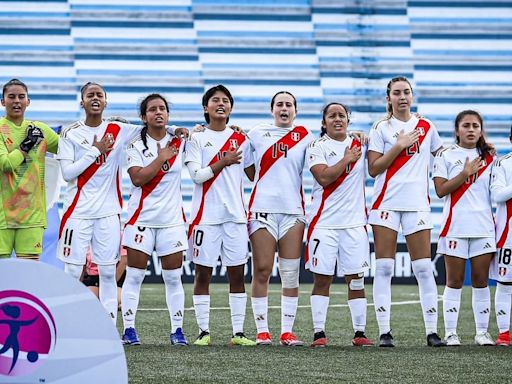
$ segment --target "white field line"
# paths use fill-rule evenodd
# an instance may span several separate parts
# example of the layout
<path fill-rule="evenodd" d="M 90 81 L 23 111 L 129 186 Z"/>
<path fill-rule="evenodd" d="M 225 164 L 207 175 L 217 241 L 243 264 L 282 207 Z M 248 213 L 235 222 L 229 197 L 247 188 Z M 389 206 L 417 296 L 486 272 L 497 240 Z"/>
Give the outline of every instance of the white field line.
<path fill-rule="evenodd" d="M 408 301 L 403 301 L 391 302 L 392 306 L 419 304 L 421 302 L 418 300 L 406 300 Z M 139 308 L 138 311 L 168 311 L 168 308 Z M 348 304 L 333 304 L 328 306 L 331 308 L 343 308 L 348 307 Z M 211 307 L 210 310 L 230 310 L 230 307 Z M 282 306 L 268 306 L 269 309 L 280 309 Z M 310 305 L 298 305 L 298 308 L 310 308 Z M 185 308 L 185 311 L 194 311 L 194 307 Z M 438 294 L 438 301 L 442 301 L 442 296 Z M 367 306 L 369 307 L 375 305 L 372 303 L 368 303 Z"/>

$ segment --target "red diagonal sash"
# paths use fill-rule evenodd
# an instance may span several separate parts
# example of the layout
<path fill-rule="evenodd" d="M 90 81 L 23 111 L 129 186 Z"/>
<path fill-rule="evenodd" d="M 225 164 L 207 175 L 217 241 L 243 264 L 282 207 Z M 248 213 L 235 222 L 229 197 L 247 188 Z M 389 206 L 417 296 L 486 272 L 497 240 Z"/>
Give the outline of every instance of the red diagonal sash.
<path fill-rule="evenodd" d="M 311 235 L 317 223 L 321 216 L 324 206 L 325 202 L 330 195 L 343 183 L 351 171 L 347 172 L 346 168 L 339 177 L 332 183 L 325 187 L 322 194 L 321 201 L 320 205 L 316 214 L 311 221 L 308 228 L 307 235 L 307 243 L 309 243 Z M 350 149 L 357 147 L 361 148 L 361 144 L 358 140 L 353 140 L 349 148 Z M 305 259 L 306 264 L 309 259 L 309 248 L 310 247 L 306 246 Z M 356 163 L 352 163 L 350 170 L 354 168 Z"/>
<path fill-rule="evenodd" d="M 407 149 L 402 150 L 399 155 L 395 158 L 389 167 L 386 171 L 385 180 L 381 191 L 378 197 L 374 203 L 371 209 L 378 209 L 384 198 L 385 193 L 389 182 L 392 177 L 418 152 L 411 153 L 409 148 L 405 148 Z M 428 122 L 420 118 L 415 129 L 421 130 L 422 134 L 420 136 L 418 140 L 418 150 L 430 130 L 431 126 Z"/>
<path fill-rule="evenodd" d="M 167 172 L 164 172 L 161 167 L 156 175 L 146 184 L 141 187 L 142 190 L 140 199 L 139 204 L 137 208 L 131 218 L 127 221 L 126 225 L 133 225 L 137 220 L 143 207 L 144 200 L 159 184 Z M 180 150 L 181 142 L 180 138 L 174 137 L 168 145 L 170 147 L 174 145 L 178 150 L 175 156 L 168 160 L 167 161 L 169 171 L 175 162 Z"/>
<path fill-rule="evenodd" d="M 251 211 L 252 204 L 253 204 L 259 182 L 268 171 L 286 152 L 278 149 L 285 146 L 289 151 L 290 150 L 308 135 L 308 131 L 302 126 L 296 126 L 289 132 L 270 147 L 266 151 L 263 155 L 260 164 L 257 181 L 252 191 L 249 203 L 249 211 Z"/>
<path fill-rule="evenodd" d="M 91 179 L 101 166 L 104 162 L 99 161 L 91 164 L 82 174 L 78 176 L 77 181 L 77 191 L 71 204 L 66 211 L 63 216 L 60 227 L 59 232 L 59 238 L 60 238 L 64 227 L 67 221 L 71 215 L 76 206 L 78 202 L 81 191 L 87 182 Z M 121 130 L 120 126 L 111 122 L 107 127 L 104 134 L 102 139 L 107 135 L 112 135 L 115 144 L 117 137 Z M 106 160 L 112 151 L 110 151 L 104 154 Z M 100 155 L 100 157 L 104 155 Z"/>
<path fill-rule="evenodd" d="M 216 175 L 202 184 L 202 194 L 201 201 L 196 217 L 192 221 L 189 227 L 188 237 L 190 238 L 192 235 L 194 227 L 200 223 L 203 213 L 206 194 L 222 171 Z M 234 132 L 227 140 L 223 145 L 219 151 L 219 153 L 215 155 L 209 163 L 208 166 L 211 166 L 216 163 L 219 159 L 219 154 L 228 151 L 231 146 L 232 140 L 237 140 L 239 148 L 246 139 L 246 136 L 238 132 Z"/>
<path fill-rule="evenodd" d="M 458 187 L 455 191 L 450 194 L 450 204 L 449 213 L 445 224 L 440 234 L 440 237 L 444 237 L 447 235 L 449 228 L 451 224 L 453 209 L 454 207 L 464 194 L 471 186 L 474 183 L 468 183 L 464 182 L 461 186 Z M 483 173 L 485 172 L 488 167 L 492 164 L 493 160 L 492 155 L 488 154 L 485 156 L 486 165 L 477 172 L 477 179 Z"/>

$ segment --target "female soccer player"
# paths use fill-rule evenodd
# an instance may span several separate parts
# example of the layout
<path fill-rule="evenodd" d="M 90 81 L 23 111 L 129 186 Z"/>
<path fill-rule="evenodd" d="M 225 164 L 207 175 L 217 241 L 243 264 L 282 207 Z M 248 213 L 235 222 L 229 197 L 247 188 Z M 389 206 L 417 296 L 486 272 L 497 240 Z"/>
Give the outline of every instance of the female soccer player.
<path fill-rule="evenodd" d="M 499 335 L 496 341 L 496 345 L 506 346 L 510 346 L 510 320 L 512 296 L 512 270 L 510 265 L 512 260 L 512 232 L 510 231 L 512 216 L 512 152 L 501 158 L 496 162 L 492 172 L 491 193 L 492 199 L 497 203 L 496 216 L 496 242 L 497 252 L 491 264 L 491 272 L 490 277 L 498 281 L 495 294 L 495 307 L 496 315 L 499 331 Z M 510 137 L 510 141 L 512 144 L 512 128 L 511 126 Z"/>
<path fill-rule="evenodd" d="M 58 136 L 52 129 L 42 122 L 26 120 L 24 116 L 26 109 L 30 104 L 27 85 L 17 79 L 12 79 L 3 86 L 1 103 L 5 108 L 5 116 L 0 119 L 0 168 L 2 172 L 0 200 L 2 207 L 0 219 L 0 259 L 10 257 L 13 250 L 20 257 L 37 260 L 42 251 L 43 233 L 47 224 L 46 217 L 46 202 L 44 178 L 45 170 L 45 158 L 46 152 L 57 153 Z"/>
<path fill-rule="evenodd" d="M 368 158 L 369 175 L 376 178 L 369 221 L 373 229 L 375 245 L 376 263 L 373 292 L 377 321 L 379 326 L 380 338 L 379 347 L 394 347 L 390 324 L 391 298 L 391 278 L 393 273 L 398 231 L 401 225 L 412 261 L 412 267 L 419 286 L 421 304 L 427 337 L 427 345 L 432 346 L 443 346 L 444 342 L 437 335 L 437 288 L 431 265 L 430 232 L 432 226 L 428 190 L 428 171 L 431 154 L 435 154 L 443 145 L 435 126 L 426 119 L 417 117 L 411 114 L 411 107 L 413 100 L 413 90 L 408 80 L 403 77 L 396 77 L 389 82 L 387 88 L 387 105 L 388 117 L 376 123 L 370 132 Z"/>
<path fill-rule="evenodd" d="M 92 261 L 99 265 L 100 293 L 100 300 L 115 324 L 117 316 L 117 293 L 115 275 L 116 264 L 119 258 L 120 238 L 120 219 L 122 200 L 120 171 L 124 150 L 128 142 L 140 131 L 140 127 L 116 122 L 103 121 L 103 112 L 107 106 L 106 93 L 102 86 L 96 83 L 88 82 L 81 89 L 81 105 L 84 109 L 86 117 L 84 121 L 77 121 L 62 131 L 59 146 L 58 158 L 60 162 L 63 178 L 68 182 L 68 186 L 64 204 L 64 214 L 60 225 L 58 257 L 64 261 L 66 272 L 79 279 L 86 259 L 86 252 L 90 245 L 93 251 Z"/>
<path fill-rule="evenodd" d="M 242 183 L 245 172 L 252 181 L 254 174 L 254 168 L 247 137 L 226 126 L 233 106 L 233 97 L 227 88 L 220 84 L 209 89 L 203 96 L 202 102 L 205 119 L 208 125 L 204 131 L 195 133 L 187 144 L 185 162 L 195 185 L 192 204 L 191 221 L 188 234 L 189 240 L 188 259 L 195 264 L 195 276 L 193 300 L 199 332 L 195 345 L 204 346 L 211 344 L 209 325 L 210 299 L 209 286 L 213 270 L 216 266 L 220 255 L 223 265 L 227 267 L 229 283 L 229 302 L 231 313 L 233 335 L 231 345 L 252 346 L 256 343 L 246 337 L 243 329 L 244 325 L 247 297 L 244 284 L 244 271 L 248 256 L 248 241 L 246 212 L 244 208 Z"/>
<path fill-rule="evenodd" d="M 488 285 L 489 265 L 495 251 L 495 233 L 490 193 L 491 170 L 493 162 L 490 146 L 485 142 L 483 120 L 478 111 L 466 110 L 459 113 L 455 120 L 455 128 L 456 144 L 441 151 L 436 156 L 432 175 L 437 195 L 445 198 L 443 212 L 443 223 L 438 244 L 438 253 L 444 255 L 447 280 L 443 298 L 443 304 L 445 328 L 445 339 L 448 346 L 460 346 L 460 341 L 456 331 L 465 272 L 466 259 L 471 262 L 472 302 L 476 328 L 475 344 L 480 345 L 495 345 L 488 332 L 488 327 L 491 301 Z"/>
<path fill-rule="evenodd" d="M 282 91 L 275 94 L 271 101 L 271 111 L 274 118 L 274 124 L 260 124 L 250 130 L 248 134 L 254 153 L 257 171 L 257 176 L 249 204 L 249 233 L 252 247 L 253 261 L 252 299 L 253 313 L 257 329 L 257 344 L 262 345 L 272 344 L 272 338 L 268 326 L 268 285 L 274 262 L 276 247 L 279 251 L 279 269 L 282 283 L 281 312 L 281 329 L 280 344 L 287 346 L 299 346 L 305 344 L 292 332 L 298 304 L 299 271 L 303 237 L 305 225 L 302 177 L 306 148 L 314 139 L 312 133 L 306 127 L 293 125 L 297 110 L 296 98 L 290 93 Z"/>
<path fill-rule="evenodd" d="M 348 110 L 342 103 L 331 103 L 324 107 L 321 138 L 311 143 L 306 152 L 307 164 L 315 179 L 312 196 L 312 203 L 308 218 L 306 258 L 306 266 L 314 275 L 314 288 L 310 299 L 313 319 L 314 333 L 313 347 L 322 347 L 327 345 L 327 338 L 325 334 L 325 326 L 329 301 L 330 287 L 337 268 L 339 272 L 343 273 L 348 287 L 348 301 L 355 333 L 352 343 L 355 346 L 370 346 L 375 344 L 365 336 L 367 305 L 364 288 L 364 273 L 369 267 L 369 242 L 366 227 L 366 210 L 364 189 L 366 174 L 365 154 L 366 150 L 359 141 L 349 137 L 347 133 L 350 120 Z"/>
<path fill-rule="evenodd" d="M 141 344 L 135 329 L 135 318 L 139 301 L 140 288 L 145 276 L 148 259 L 154 251 L 160 258 L 168 308 L 172 327 L 170 339 L 172 345 L 187 345 L 188 343 L 183 333 L 184 293 L 181 280 L 181 270 L 183 258 L 183 251 L 187 249 L 187 239 L 182 205 L 181 182 L 182 157 L 184 142 L 178 137 L 170 135 L 165 129 L 169 119 L 169 107 L 165 98 L 158 94 L 150 94 L 140 103 L 140 115 L 144 125 L 140 134 L 131 141 L 127 150 L 128 173 L 134 186 L 128 205 L 128 217 L 123 236 L 123 244 L 127 250 L 127 261 L 126 276 L 122 291 L 122 308 L 124 328 L 123 341 L 127 344 Z"/>

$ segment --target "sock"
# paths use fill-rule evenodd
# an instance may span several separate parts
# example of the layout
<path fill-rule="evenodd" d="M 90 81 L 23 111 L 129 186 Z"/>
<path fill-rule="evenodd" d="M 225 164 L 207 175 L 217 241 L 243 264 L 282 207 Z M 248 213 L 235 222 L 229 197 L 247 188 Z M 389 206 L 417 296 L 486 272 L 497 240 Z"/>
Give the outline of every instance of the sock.
<path fill-rule="evenodd" d="M 83 265 L 78 265 L 67 263 L 65 263 L 64 268 L 64 272 L 68 274 L 74 278 L 74 279 L 79 280 L 82 274 L 83 269 Z"/>
<path fill-rule="evenodd" d="M 391 279 L 393 274 L 395 259 L 383 258 L 381 259 L 376 259 L 376 263 L 375 274 L 373 284 L 373 296 L 376 315 L 380 335 L 390 332 L 391 293 Z"/>
<path fill-rule="evenodd" d="M 311 307 L 313 323 L 314 331 L 316 333 L 321 331 L 325 331 L 325 327 L 328 307 L 330 299 L 329 296 L 316 295 L 312 295 L 310 298 Z"/>
<path fill-rule="evenodd" d="M 99 297 L 101 302 L 105 308 L 107 312 L 111 318 L 115 326 L 117 325 L 117 313 L 118 309 L 117 292 L 117 285 L 115 277 L 116 271 L 116 264 L 112 265 L 102 265 L 98 266 L 99 272 Z"/>
<path fill-rule="evenodd" d="M 481 288 L 476 288 L 472 287 L 472 306 L 475 320 L 476 332 L 478 334 L 487 332 L 488 328 L 490 313 L 491 302 L 490 297 L 490 292 L 489 287 Z"/>
<path fill-rule="evenodd" d="M 412 262 L 412 268 L 417 280 L 419 288 L 420 299 L 425 327 L 426 333 L 428 335 L 432 333 L 437 333 L 438 312 L 437 291 L 437 287 L 433 273 L 430 259 L 420 259 Z"/>
<path fill-rule="evenodd" d="M 498 328 L 500 333 L 504 332 L 509 331 L 510 327 L 510 319 L 512 296 L 512 285 L 506 285 L 497 283 L 495 294 L 495 309 L 497 321 Z"/>
<path fill-rule="evenodd" d="M 238 333 L 243 333 L 247 300 L 247 295 L 244 291 L 244 293 L 229 293 L 229 303 L 231 314 L 231 318 L 233 334 L 234 336 Z"/>
<path fill-rule="evenodd" d="M 193 295 L 193 302 L 197 324 L 199 328 L 199 334 L 203 331 L 209 332 L 209 325 L 210 303 L 210 295 Z"/>
<path fill-rule="evenodd" d="M 352 321 L 354 332 L 360 331 L 364 333 L 366 325 L 367 303 L 367 298 L 358 298 L 354 299 L 348 300 L 348 304 L 350 309 Z"/>
<path fill-rule="evenodd" d="M 166 301 L 170 316 L 171 324 L 171 332 L 175 333 L 178 328 L 183 328 L 184 304 L 184 292 L 181 279 L 182 271 L 181 267 L 177 269 L 168 270 L 162 269 L 162 276 L 165 284 L 166 294 Z"/>
<path fill-rule="evenodd" d="M 251 303 L 253 311 L 253 314 L 257 330 L 257 333 L 269 332 L 268 323 L 268 297 L 251 297 Z"/>
<path fill-rule="evenodd" d="M 281 334 L 289 332 L 292 332 L 293 327 L 296 315 L 298 304 L 298 297 L 281 296 Z"/>
<path fill-rule="evenodd" d="M 146 270 L 127 266 L 125 280 L 123 284 L 121 296 L 121 302 L 122 314 L 124 329 L 131 328 L 135 328 L 135 319 L 139 301 L 141 285 L 144 279 Z"/>
<path fill-rule="evenodd" d="M 459 315 L 461 300 L 462 289 L 458 289 L 452 288 L 446 286 L 444 291 L 443 298 L 444 326 L 445 324 L 445 336 L 457 332 L 458 317 Z"/>

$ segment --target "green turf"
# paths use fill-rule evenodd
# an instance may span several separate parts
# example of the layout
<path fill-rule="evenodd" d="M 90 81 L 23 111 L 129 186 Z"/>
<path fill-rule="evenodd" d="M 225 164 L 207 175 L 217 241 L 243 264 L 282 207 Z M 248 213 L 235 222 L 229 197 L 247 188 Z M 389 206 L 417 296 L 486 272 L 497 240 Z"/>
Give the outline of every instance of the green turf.
<path fill-rule="evenodd" d="M 501 347 L 478 347 L 473 345 L 474 323 L 471 308 L 471 291 L 469 287 L 464 289 L 458 333 L 464 346 L 436 349 L 427 347 L 419 304 L 395 305 L 392 309 L 392 327 L 397 347 L 393 349 L 369 348 L 356 348 L 349 345 L 353 334 L 348 307 L 329 308 L 326 331 L 330 345 L 322 350 L 305 347 L 286 348 L 277 345 L 262 347 L 229 347 L 228 343 L 231 336 L 231 327 L 229 309 L 212 309 L 210 317 L 210 325 L 213 347 L 172 347 L 169 342 L 169 316 L 166 310 L 163 285 L 143 285 L 136 327 L 143 345 L 125 347 L 129 371 L 130 383 L 213 382 L 232 383 L 264 383 L 285 382 L 291 383 L 360 382 L 397 382 L 406 383 L 467 381 L 472 383 L 507 382 L 510 377 L 509 369 L 512 349 Z M 311 285 L 302 285 L 299 305 L 307 306 L 299 309 L 294 329 L 299 337 L 309 345 L 312 340 L 312 324 L 309 300 Z M 418 301 L 418 286 L 401 286 L 393 285 L 393 302 Z M 212 285 L 211 294 L 211 307 L 228 307 L 227 284 Z M 191 343 L 197 335 L 197 328 L 193 311 L 186 310 L 184 330 Z M 279 337 L 280 323 L 280 309 L 269 309 L 269 324 L 275 339 Z M 346 288 L 338 284 L 332 291 L 331 304 L 346 304 Z M 370 338 L 376 338 L 378 332 L 373 307 L 369 306 L 367 334 Z M 251 307 L 248 302 L 245 333 L 252 338 L 256 337 Z M 278 306 L 280 302 L 279 286 L 272 285 L 268 304 Z M 191 285 L 185 285 L 186 308 L 192 308 Z M 490 322 L 490 331 L 494 338 L 498 335 L 493 311 Z M 442 337 L 443 323 L 440 317 L 439 328 Z M 371 287 L 366 288 L 371 303 Z M 439 302 L 440 311 L 443 305 Z"/>

